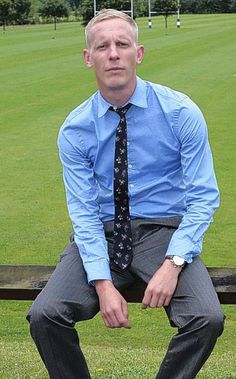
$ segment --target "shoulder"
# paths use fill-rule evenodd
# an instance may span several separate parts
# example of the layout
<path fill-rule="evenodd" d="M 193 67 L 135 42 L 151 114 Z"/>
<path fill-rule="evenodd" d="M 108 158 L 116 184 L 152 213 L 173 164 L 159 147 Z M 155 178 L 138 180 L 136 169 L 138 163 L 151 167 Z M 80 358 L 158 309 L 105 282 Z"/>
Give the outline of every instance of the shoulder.
<path fill-rule="evenodd" d="M 148 91 L 151 101 L 156 101 L 161 108 L 167 119 L 168 119 L 172 126 L 179 126 L 180 117 L 181 115 L 195 119 L 197 118 L 202 120 L 203 116 L 201 111 L 197 104 L 186 94 L 184 93 L 163 85 L 157 84 L 150 82 L 146 82 L 149 89 Z"/>
<path fill-rule="evenodd" d="M 161 104 L 166 104 L 166 103 L 173 107 L 175 107 L 183 104 L 188 101 L 189 97 L 185 94 L 181 92 L 166 86 L 147 81 L 146 83 L 148 90 L 149 94 L 155 95 L 158 100 Z"/>
<path fill-rule="evenodd" d="M 89 121 L 92 116 L 94 111 L 94 107 L 96 107 L 97 93 L 97 92 L 83 102 L 73 110 L 72 110 L 66 118 L 62 126 L 62 129 L 66 127 L 67 124 L 77 124 L 77 125 L 87 120 Z"/>
<path fill-rule="evenodd" d="M 85 128 L 86 129 L 93 119 L 95 113 L 97 109 L 97 92 L 83 102 L 73 110 L 69 114 L 64 121 L 59 131 L 58 137 L 58 141 L 59 147 L 69 142 L 73 145 L 73 141 L 77 141 L 81 139 L 81 129 Z"/>

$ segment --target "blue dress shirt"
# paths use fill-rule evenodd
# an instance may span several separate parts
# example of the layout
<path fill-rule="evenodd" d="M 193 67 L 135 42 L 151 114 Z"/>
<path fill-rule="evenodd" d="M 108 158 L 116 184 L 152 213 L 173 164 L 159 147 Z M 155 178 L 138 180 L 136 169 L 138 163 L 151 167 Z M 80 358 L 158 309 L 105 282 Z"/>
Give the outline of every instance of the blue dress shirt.
<path fill-rule="evenodd" d="M 209 145 L 206 122 L 199 108 L 185 95 L 166 87 L 145 81 L 137 77 L 136 88 L 129 101 L 133 105 L 126 114 L 128 141 L 128 164 L 130 211 L 131 217 L 152 218 L 183 216 L 181 223 L 173 235 L 166 254 L 182 256 L 188 263 L 201 252 L 203 236 L 212 220 L 213 212 L 219 205 L 219 193 L 214 172 L 211 150 Z M 68 209 L 75 233 L 75 241 L 78 247 L 89 282 L 99 279 L 111 279 L 107 246 L 102 222 L 114 219 L 113 180 L 115 137 L 119 117 L 116 113 L 109 110 L 111 104 L 107 103 L 98 91 L 69 114 L 60 130 L 58 140 L 60 158 L 62 162 Z"/>

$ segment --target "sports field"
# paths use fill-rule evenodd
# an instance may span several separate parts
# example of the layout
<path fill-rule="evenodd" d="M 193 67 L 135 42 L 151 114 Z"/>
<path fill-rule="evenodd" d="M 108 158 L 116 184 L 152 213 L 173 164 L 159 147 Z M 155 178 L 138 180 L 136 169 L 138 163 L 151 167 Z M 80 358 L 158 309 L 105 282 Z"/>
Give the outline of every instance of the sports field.
<path fill-rule="evenodd" d="M 0 33 L 0 205 L 0 263 L 21 264 L 55 264 L 68 239 L 71 228 L 66 209 L 60 164 L 58 158 L 56 142 L 58 130 L 66 115 L 97 88 L 93 73 L 84 67 L 81 55 L 84 44 L 82 27 L 77 23 L 59 24 L 56 33 L 52 25 L 9 27 L 5 33 Z M 164 17 L 153 18 L 153 28 L 148 30 L 148 19 L 137 19 L 140 29 L 140 42 L 146 46 L 146 56 L 137 73 L 143 78 L 172 87 L 188 94 L 199 104 L 208 123 L 210 140 L 214 157 L 216 173 L 221 191 L 221 206 L 215 216 L 215 221 L 206 235 L 203 254 L 204 261 L 210 266 L 236 266 L 235 248 L 236 244 L 236 210 L 235 206 L 236 192 L 236 124 L 236 14 L 223 15 L 186 15 L 181 18 L 181 29 L 176 29 L 174 16 L 169 19 L 167 32 L 164 27 Z M 173 331 L 168 327 L 163 310 L 141 310 L 138 305 L 130 305 L 131 330 L 109 330 L 104 328 L 99 315 L 93 320 L 79 325 L 82 345 L 94 379 L 152 379 L 163 356 L 169 339 Z M 27 323 L 24 319 L 30 302 L 2 302 L 0 304 L 0 379 L 46 379 L 47 375 L 29 335 Z M 211 357 L 199 375 L 199 379 L 236 379 L 236 306 L 225 306 L 226 320 L 226 329 Z"/>

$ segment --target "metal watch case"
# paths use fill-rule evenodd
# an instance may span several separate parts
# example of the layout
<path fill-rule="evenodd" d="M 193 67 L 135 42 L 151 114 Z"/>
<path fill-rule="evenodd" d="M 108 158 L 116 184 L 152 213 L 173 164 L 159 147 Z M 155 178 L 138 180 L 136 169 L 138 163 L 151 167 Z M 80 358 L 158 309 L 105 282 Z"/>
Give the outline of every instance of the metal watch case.
<path fill-rule="evenodd" d="M 172 265 L 176 268 L 183 268 L 185 266 L 186 262 L 182 257 L 175 255 L 171 256 L 166 257 L 171 261 Z"/>

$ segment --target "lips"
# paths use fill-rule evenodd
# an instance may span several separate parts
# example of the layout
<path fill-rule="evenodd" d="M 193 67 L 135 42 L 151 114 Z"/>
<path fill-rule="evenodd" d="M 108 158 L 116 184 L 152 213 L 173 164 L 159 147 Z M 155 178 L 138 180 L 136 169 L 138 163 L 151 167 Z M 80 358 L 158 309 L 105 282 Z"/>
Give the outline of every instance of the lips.
<path fill-rule="evenodd" d="M 110 71 L 120 71 L 125 70 L 123 68 L 119 67 L 112 67 L 105 70 L 109 72 Z"/>

